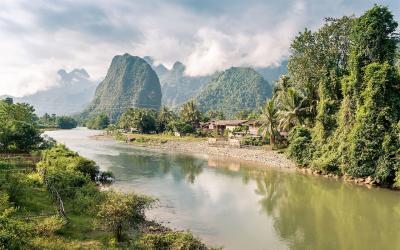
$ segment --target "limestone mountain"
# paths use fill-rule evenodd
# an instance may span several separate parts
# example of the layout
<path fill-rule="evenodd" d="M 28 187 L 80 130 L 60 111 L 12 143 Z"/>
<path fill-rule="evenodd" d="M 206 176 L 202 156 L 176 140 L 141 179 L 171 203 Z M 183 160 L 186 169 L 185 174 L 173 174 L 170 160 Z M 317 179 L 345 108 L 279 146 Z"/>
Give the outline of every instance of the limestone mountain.
<path fill-rule="evenodd" d="M 90 101 L 92 99 L 97 83 L 91 79 L 89 75 L 85 69 L 75 69 L 69 72 L 62 69 L 57 72 L 59 77 L 59 81 L 54 86 L 49 89 L 38 92 L 34 94 L 18 98 L 13 96 L 14 102 L 28 103 L 34 106 L 37 115 L 42 116 L 44 113 L 62 115 L 70 115 L 76 113 L 81 112 Z"/>
<path fill-rule="evenodd" d="M 177 108 L 184 103 L 194 96 L 205 84 L 211 80 L 212 76 L 203 76 L 193 77 L 185 75 L 185 65 L 177 61 L 173 66 L 173 68 L 164 74 L 160 78 L 163 95 L 162 103 L 173 108 Z"/>
<path fill-rule="evenodd" d="M 268 82 L 262 77 L 262 75 L 251 68 L 239 67 L 233 67 L 216 75 L 210 82 L 206 84 L 200 92 L 195 96 L 194 100 L 200 109 L 205 112 L 211 110 L 222 110 L 227 117 L 232 117 L 238 112 L 242 110 L 255 110 L 262 107 L 268 97 L 272 97 L 272 88 Z"/>
<path fill-rule="evenodd" d="M 185 75 L 185 65 L 178 61 L 174 63 L 173 67 L 169 71 L 164 65 L 160 64 L 156 65 L 151 57 L 145 57 L 144 59 L 151 65 L 158 75 L 160 80 L 161 87 L 162 93 L 162 104 L 168 106 L 172 108 L 177 108 L 184 103 L 194 96 L 205 84 L 211 80 L 212 76 L 202 76 L 194 77 Z"/>
<path fill-rule="evenodd" d="M 161 89 L 158 77 L 156 73 L 148 63 L 140 57 L 125 54 L 116 56 L 113 58 L 105 79 L 99 85 L 96 90 L 94 98 L 88 107 L 82 114 L 83 118 L 88 118 L 100 113 L 106 114 L 112 121 L 116 121 L 123 112 L 132 107 L 148 108 L 159 109 L 161 105 L 161 97 L 162 99 Z"/>

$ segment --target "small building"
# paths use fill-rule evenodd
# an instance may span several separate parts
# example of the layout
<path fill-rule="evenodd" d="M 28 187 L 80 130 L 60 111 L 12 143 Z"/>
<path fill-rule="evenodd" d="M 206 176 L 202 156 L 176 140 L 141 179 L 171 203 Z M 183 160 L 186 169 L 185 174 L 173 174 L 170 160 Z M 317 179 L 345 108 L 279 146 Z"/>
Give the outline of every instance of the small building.
<path fill-rule="evenodd" d="M 261 122 L 263 121 L 257 120 L 251 120 L 247 121 L 244 125 L 248 126 L 249 130 L 249 134 L 253 136 L 257 136 L 259 135 L 259 131 L 263 123 Z"/>
<path fill-rule="evenodd" d="M 244 126 L 247 121 L 248 120 L 212 120 L 214 121 L 210 121 L 208 128 L 209 130 L 213 130 L 217 132 L 219 135 L 223 135 L 226 129 L 227 130 L 232 131 L 236 128 L 240 126 Z"/>

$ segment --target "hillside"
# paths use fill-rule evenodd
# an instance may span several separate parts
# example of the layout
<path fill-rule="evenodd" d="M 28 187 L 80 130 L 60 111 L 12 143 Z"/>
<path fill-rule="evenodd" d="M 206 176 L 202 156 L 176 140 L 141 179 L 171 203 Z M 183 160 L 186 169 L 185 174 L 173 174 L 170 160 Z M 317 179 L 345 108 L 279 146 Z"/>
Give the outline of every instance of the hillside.
<path fill-rule="evenodd" d="M 264 79 L 268 81 L 273 87 L 275 83 L 278 79 L 279 79 L 281 75 L 287 75 L 288 73 L 287 66 L 288 62 L 289 61 L 285 60 L 278 66 L 262 67 L 263 68 L 259 67 L 255 68 L 256 71 L 262 75 Z"/>
<path fill-rule="evenodd" d="M 14 101 L 28 103 L 34 106 L 37 114 L 41 116 L 45 113 L 61 115 L 68 115 L 81 112 L 93 97 L 97 84 L 91 80 L 89 75 L 85 69 L 75 69 L 70 72 L 66 72 L 63 68 L 57 72 L 60 79 L 58 83 L 53 87 L 47 90 L 37 92 L 35 94 L 19 98 L 13 97 Z"/>
<path fill-rule="evenodd" d="M 162 89 L 163 96 L 162 103 L 173 108 L 178 107 L 195 95 L 206 83 L 210 81 L 211 76 L 202 76 L 196 77 L 186 76 L 184 73 L 185 69 L 185 65 L 179 62 L 176 62 L 171 70 L 160 76 L 160 80 Z"/>
<path fill-rule="evenodd" d="M 253 68 L 233 67 L 220 73 L 215 77 L 196 95 L 194 99 L 198 106 L 202 111 L 215 110 L 223 110 L 226 116 L 233 117 L 238 111 L 245 110 L 254 110 L 260 108 L 264 103 L 266 99 L 272 95 L 272 89 L 269 83 L 257 72 Z"/>
<path fill-rule="evenodd" d="M 156 73 L 148 63 L 140 57 L 124 54 L 115 56 L 112 61 L 105 78 L 99 85 L 96 90 L 94 99 L 82 114 L 83 118 L 88 118 L 100 113 L 108 115 L 112 121 L 117 120 L 121 114 L 131 107 L 150 108 L 159 109 L 162 95 L 159 80 Z"/>
<path fill-rule="evenodd" d="M 177 108 L 181 105 L 187 101 L 197 93 L 205 84 L 211 80 L 212 76 L 203 76 L 193 77 L 185 75 L 185 65 L 180 62 L 175 62 L 173 66 L 170 70 L 166 68 L 163 64 L 154 64 L 154 60 L 150 57 L 146 56 L 144 58 L 152 67 L 157 74 L 160 80 L 161 87 L 162 93 L 162 104 L 168 106 L 172 108 Z"/>

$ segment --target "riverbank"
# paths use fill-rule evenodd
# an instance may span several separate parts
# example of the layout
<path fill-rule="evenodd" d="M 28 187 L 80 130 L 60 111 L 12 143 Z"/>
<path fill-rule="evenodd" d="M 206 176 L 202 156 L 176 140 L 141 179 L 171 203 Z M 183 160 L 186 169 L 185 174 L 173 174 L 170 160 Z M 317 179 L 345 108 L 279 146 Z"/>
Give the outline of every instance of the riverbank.
<path fill-rule="evenodd" d="M 260 147 L 245 147 L 241 148 L 221 147 L 217 147 L 209 146 L 205 138 L 185 137 L 178 137 L 167 135 L 152 135 L 130 134 L 123 134 L 122 139 L 128 144 L 166 153 L 170 153 L 189 154 L 208 159 L 217 160 L 236 160 L 240 162 L 250 162 L 260 167 L 271 167 L 289 170 L 295 170 L 302 174 L 318 176 L 326 178 L 339 179 L 345 182 L 352 183 L 368 187 L 380 187 L 370 177 L 364 178 L 357 178 L 347 175 L 339 175 L 331 173 L 326 173 L 308 168 L 298 168 L 295 163 L 286 156 L 284 151 L 272 150 L 268 146 Z M 103 140 L 114 140 L 113 136 L 103 134 L 92 137 Z"/>
<path fill-rule="evenodd" d="M 248 147 L 238 148 L 209 146 L 205 138 L 183 137 L 179 137 L 160 135 L 152 135 L 124 134 L 124 141 L 129 144 L 169 153 L 177 153 L 194 155 L 204 157 L 235 159 L 255 163 L 260 166 L 267 167 L 273 167 L 285 169 L 295 169 L 295 163 L 286 157 L 283 151 L 273 150 L 267 147 Z M 92 138 L 106 140 L 113 139 L 113 137 L 109 135 L 104 134 L 95 136 Z"/>

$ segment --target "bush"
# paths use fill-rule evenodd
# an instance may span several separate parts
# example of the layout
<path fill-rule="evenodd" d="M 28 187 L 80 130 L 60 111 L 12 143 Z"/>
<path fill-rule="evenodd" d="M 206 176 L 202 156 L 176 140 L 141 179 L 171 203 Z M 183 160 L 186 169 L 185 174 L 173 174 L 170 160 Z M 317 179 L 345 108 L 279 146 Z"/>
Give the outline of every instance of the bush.
<path fill-rule="evenodd" d="M 122 241 L 124 235 L 127 230 L 131 229 L 136 228 L 145 221 L 145 211 L 150 208 L 155 200 L 149 197 L 132 193 L 125 194 L 112 191 L 106 192 L 106 198 L 104 202 L 100 205 L 98 207 L 99 210 L 97 215 L 98 217 L 99 225 L 104 229 L 112 232 L 117 240 L 118 241 Z"/>
<path fill-rule="evenodd" d="M 49 183 L 54 186 L 60 195 L 64 199 L 71 199 L 75 197 L 77 190 L 87 184 L 90 183 L 90 179 L 82 173 L 74 171 L 68 170 L 51 170 L 46 173 L 46 177 Z"/>
<path fill-rule="evenodd" d="M 138 241 L 138 247 L 136 248 L 143 249 L 166 250 L 208 250 L 207 246 L 203 244 L 200 240 L 196 238 L 189 232 L 174 232 L 170 232 L 153 234 L 143 234 Z"/>
<path fill-rule="evenodd" d="M 52 216 L 42 220 L 35 228 L 37 233 L 42 236 L 50 236 L 54 235 L 56 231 L 60 230 L 66 223 L 66 221 L 62 218 L 58 216 Z"/>
<path fill-rule="evenodd" d="M 62 116 L 57 118 L 57 124 L 58 128 L 65 129 L 71 129 L 76 127 L 78 123 L 77 122 L 76 120 L 70 117 L 66 116 Z"/>
<path fill-rule="evenodd" d="M 302 127 L 295 127 L 289 134 L 289 138 L 288 136 L 289 141 L 288 154 L 290 158 L 294 159 L 297 164 L 301 166 L 306 166 L 311 162 L 313 149 L 311 142 L 311 134 L 310 130 L 307 129 Z"/>
<path fill-rule="evenodd" d="M 258 146 L 262 146 L 263 144 L 263 142 L 262 138 L 258 137 L 244 137 L 242 141 L 240 142 L 244 145 Z"/>
<path fill-rule="evenodd" d="M 74 213 L 81 214 L 86 214 L 95 215 L 97 212 L 97 205 L 102 203 L 105 199 L 105 195 L 103 192 L 99 191 L 98 187 L 94 184 L 90 183 L 76 190 L 74 199 L 72 201 L 72 208 Z"/>
<path fill-rule="evenodd" d="M 29 224 L 23 222 L 19 220 L 13 218 L 14 213 L 17 212 L 15 208 L 10 206 L 9 201 L 9 196 L 4 192 L 0 192 L 0 249 L 25 249 L 29 248 L 30 238 L 33 233 L 33 231 Z"/>

